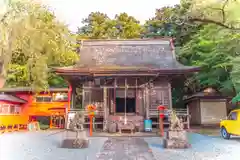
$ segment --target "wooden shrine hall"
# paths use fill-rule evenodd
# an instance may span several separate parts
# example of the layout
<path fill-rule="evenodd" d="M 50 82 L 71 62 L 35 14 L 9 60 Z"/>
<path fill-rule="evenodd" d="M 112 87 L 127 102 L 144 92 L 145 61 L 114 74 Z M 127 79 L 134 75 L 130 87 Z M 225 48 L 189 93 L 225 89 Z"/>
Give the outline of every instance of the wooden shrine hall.
<path fill-rule="evenodd" d="M 101 123 L 104 129 L 113 132 L 124 127 L 129 127 L 141 131 L 143 130 L 143 121 L 146 119 L 157 117 L 157 105 L 163 105 L 172 110 L 171 82 L 173 78 L 182 77 L 186 74 L 198 71 L 199 67 L 186 66 L 182 65 L 176 60 L 173 42 L 170 38 L 164 38 L 160 39 L 150 39 L 128 40 L 85 40 L 81 42 L 79 50 L 80 60 L 76 65 L 68 67 L 53 68 L 57 74 L 62 76 L 68 81 L 71 86 L 71 109 L 78 108 L 84 109 L 89 104 L 94 104 L 97 108 L 96 123 Z"/>

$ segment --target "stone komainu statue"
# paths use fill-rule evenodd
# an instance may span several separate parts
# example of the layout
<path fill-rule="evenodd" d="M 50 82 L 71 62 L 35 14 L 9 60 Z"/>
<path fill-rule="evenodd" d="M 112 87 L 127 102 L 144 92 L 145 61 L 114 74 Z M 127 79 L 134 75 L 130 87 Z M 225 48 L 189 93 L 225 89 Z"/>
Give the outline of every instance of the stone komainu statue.
<path fill-rule="evenodd" d="M 87 139 L 87 138 L 85 134 L 81 134 L 80 135 L 80 131 L 82 133 L 84 131 L 84 127 L 83 127 L 85 120 L 84 113 L 78 112 L 77 111 L 73 119 L 71 121 L 70 119 L 69 130 L 70 130 L 74 132 L 76 132 L 76 138 L 74 142 L 73 143 L 74 147 L 81 148 L 82 148 L 84 144 L 83 142 L 85 141 L 82 141 Z"/>
<path fill-rule="evenodd" d="M 74 115 L 73 119 L 70 120 L 69 127 L 70 130 L 75 131 L 75 132 L 84 130 L 84 129 L 83 125 L 85 121 L 84 116 L 84 114 L 80 112 L 76 112 L 75 117 Z"/>
<path fill-rule="evenodd" d="M 183 130 L 184 128 L 183 123 L 181 118 L 180 120 L 177 116 L 176 112 L 172 110 L 170 113 L 170 130 Z"/>

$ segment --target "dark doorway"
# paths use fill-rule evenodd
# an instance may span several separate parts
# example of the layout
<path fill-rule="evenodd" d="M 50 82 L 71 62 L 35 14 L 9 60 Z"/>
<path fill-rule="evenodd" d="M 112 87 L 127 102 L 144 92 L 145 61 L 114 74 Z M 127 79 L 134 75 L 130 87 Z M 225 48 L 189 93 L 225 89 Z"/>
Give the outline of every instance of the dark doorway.
<path fill-rule="evenodd" d="M 126 98 L 126 113 L 135 113 L 136 111 L 136 99 L 134 98 Z M 116 112 L 119 113 L 124 113 L 125 111 L 125 98 L 118 98 L 117 96 L 116 101 Z"/>

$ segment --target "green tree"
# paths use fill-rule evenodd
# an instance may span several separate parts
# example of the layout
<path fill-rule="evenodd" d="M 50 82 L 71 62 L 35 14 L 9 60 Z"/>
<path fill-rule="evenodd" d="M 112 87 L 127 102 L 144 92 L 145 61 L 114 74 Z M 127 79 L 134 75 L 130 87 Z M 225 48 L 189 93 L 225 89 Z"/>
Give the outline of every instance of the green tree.
<path fill-rule="evenodd" d="M 238 54 L 240 50 L 238 46 L 240 41 L 239 37 L 240 35 L 238 32 L 229 30 L 219 26 L 215 25 L 206 25 L 196 34 L 192 38 L 187 44 L 182 47 L 179 56 L 182 62 L 189 65 L 194 65 L 202 67 L 202 71 L 197 74 L 190 79 L 188 79 L 188 86 L 196 86 L 193 88 L 196 92 L 203 88 L 211 86 L 219 90 L 223 93 L 228 94 L 235 95 L 236 93 L 234 85 L 231 74 L 232 69 L 235 65 L 233 62 L 240 58 Z"/>
<path fill-rule="evenodd" d="M 146 37 L 165 36 L 170 37 L 174 37 L 175 39 L 175 45 L 176 47 L 180 47 L 190 40 L 190 37 L 196 33 L 201 27 L 202 26 L 198 24 L 188 23 L 183 23 L 182 24 L 184 15 L 186 15 L 189 7 L 189 5 L 186 5 L 182 4 L 180 5 L 176 5 L 172 7 L 163 7 L 159 9 L 156 9 L 155 16 L 146 22 L 145 27 L 147 30 Z"/>
<path fill-rule="evenodd" d="M 140 38 L 144 30 L 142 26 L 141 26 L 139 21 L 132 16 L 130 16 L 126 13 L 120 13 L 120 14 L 115 16 L 116 26 L 118 30 L 118 37 L 120 38 L 127 39 Z"/>
<path fill-rule="evenodd" d="M 0 41 L 1 46 L 0 51 L 2 66 L 1 76 L 7 79 L 8 85 L 28 85 L 32 87 L 36 90 L 40 90 L 44 88 L 48 87 L 49 67 L 56 66 L 62 66 L 74 64 L 78 57 L 74 50 L 74 38 L 65 25 L 57 21 L 54 15 L 41 5 L 31 1 L 10 1 L 7 5 L 7 11 L 2 16 L 0 26 L 0 31 L 2 34 Z"/>
<path fill-rule="evenodd" d="M 83 20 L 84 26 L 80 28 L 79 27 L 78 33 L 80 38 L 101 39 L 113 39 L 120 38 L 125 39 L 140 38 L 143 31 L 143 27 L 140 24 L 134 17 L 130 16 L 126 13 L 122 13 L 118 15 L 116 15 L 114 19 L 110 19 L 106 14 L 98 12 L 91 12 L 88 17 Z"/>
<path fill-rule="evenodd" d="M 109 26 L 108 26 L 110 19 L 106 14 L 99 12 L 91 12 L 88 16 L 87 18 L 83 19 L 82 24 L 83 22 L 84 26 L 80 28 L 79 27 L 78 34 L 80 35 L 84 35 L 89 38 L 94 39 L 108 38 L 107 32 L 106 32 Z"/>
<path fill-rule="evenodd" d="M 181 3 L 189 6 L 187 14 L 183 17 L 185 17 L 184 20 L 186 22 L 193 22 L 191 21 L 207 24 L 214 24 L 228 29 L 239 30 L 240 30 L 240 1 L 238 0 L 220 0 L 222 1 L 210 0 L 206 1 L 200 0 L 182 0 Z"/>
<path fill-rule="evenodd" d="M 174 15 L 177 8 L 177 6 L 173 6 L 175 7 L 163 7 L 159 9 L 156 9 L 155 16 L 146 22 L 145 27 L 147 28 L 148 32 L 146 35 L 147 37 L 158 36 L 175 36 L 176 34 L 176 26 L 177 26 L 174 22 L 172 18 Z"/>

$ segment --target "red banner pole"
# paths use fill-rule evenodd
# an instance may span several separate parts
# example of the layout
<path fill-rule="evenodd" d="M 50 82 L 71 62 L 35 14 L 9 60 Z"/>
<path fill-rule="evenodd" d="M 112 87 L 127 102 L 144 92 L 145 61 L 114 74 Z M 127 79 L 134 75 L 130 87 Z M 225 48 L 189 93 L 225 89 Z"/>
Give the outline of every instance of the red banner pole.
<path fill-rule="evenodd" d="M 159 118 L 161 119 L 161 134 L 163 138 L 164 134 L 164 128 L 163 125 L 164 127 L 163 122 L 163 118 Z"/>
<path fill-rule="evenodd" d="M 66 111 L 69 111 L 71 107 L 71 101 L 72 87 L 70 83 L 69 83 L 68 96 L 68 110 Z"/>
<path fill-rule="evenodd" d="M 93 116 L 90 115 L 89 117 L 90 119 L 90 126 L 89 133 L 91 137 L 92 135 L 92 120 Z"/>

